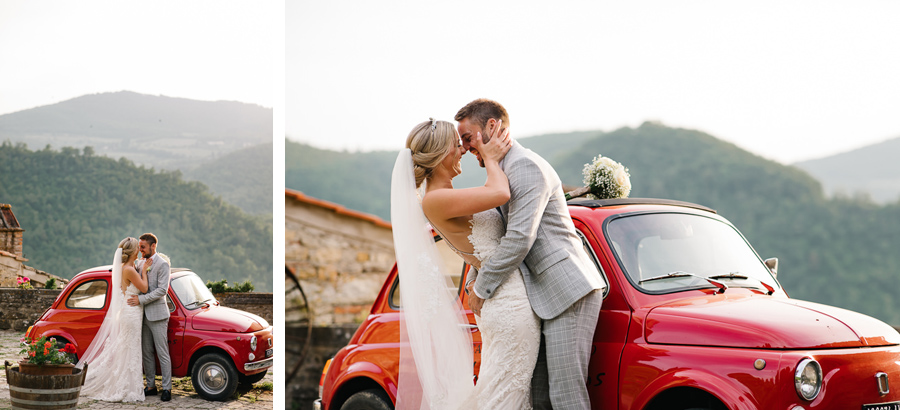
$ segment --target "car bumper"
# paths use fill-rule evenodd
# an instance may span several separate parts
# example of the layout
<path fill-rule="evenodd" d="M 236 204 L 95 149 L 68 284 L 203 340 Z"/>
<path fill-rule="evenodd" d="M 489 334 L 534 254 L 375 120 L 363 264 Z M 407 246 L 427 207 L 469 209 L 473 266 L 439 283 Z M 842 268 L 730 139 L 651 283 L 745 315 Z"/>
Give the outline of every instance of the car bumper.
<path fill-rule="evenodd" d="M 263 360 L 248 363 L 244 364 L 244 371 L 251 371 L 268 368 L 273 366 L 273 361 L 274 357 L 270 357 Z"/>
<path fill-rule="evenodd" d="M 321 399 L 318 399 L 313 402 L 313 410 L 321 410 L 323 409 Z"/>

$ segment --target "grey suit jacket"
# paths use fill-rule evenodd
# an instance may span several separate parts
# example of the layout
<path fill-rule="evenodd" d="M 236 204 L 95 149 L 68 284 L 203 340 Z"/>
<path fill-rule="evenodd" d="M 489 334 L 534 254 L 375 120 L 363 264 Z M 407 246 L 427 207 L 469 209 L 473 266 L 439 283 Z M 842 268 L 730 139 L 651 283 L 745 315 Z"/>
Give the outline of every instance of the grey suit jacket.
<path fill-rule="evenodd" d="M 170 266 L 157 252 L 150 258 L 153 260 L 148 277 L 148 292 L 138 296 L 141 305 L 143 305 L 145 318 L 149 321 L 155 321 L 168 319 L 170 315 L 165 299 L 167 293 L 169 288 L 170 272 Z M 143 270 L 143 263 L 141 268 Z"/>
<path fill-rule="evenodd" d="M 530 304 L 537 315 L 543 319 L 551 319 L 557 316 L 594 289 L 606 288 L 606 283 L 589 256 L 582 247 L 567 207 L 561 182 L 556 172 L 542 157 L 514 142 L 512 147 L 500 164 L 509 180 L 511 199 L 501 210 L 507 222 L 507 230 L 492 258 L 483 262 L 481 269 L 471 275 L 469 281 L 475 280 L 475 293 L 485 298 L 491 298 L 496 290 L 517 267 L 522 271 Z"/>

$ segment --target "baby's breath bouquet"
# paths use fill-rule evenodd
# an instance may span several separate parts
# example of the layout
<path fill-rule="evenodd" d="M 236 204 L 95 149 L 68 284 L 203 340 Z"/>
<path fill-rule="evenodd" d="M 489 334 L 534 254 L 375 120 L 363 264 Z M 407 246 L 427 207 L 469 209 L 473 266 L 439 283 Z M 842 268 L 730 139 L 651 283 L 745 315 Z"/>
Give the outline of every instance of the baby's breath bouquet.
<path fill-rule="evenodd" d="M 627 169 L 621 164 L 609 158 L 598 155 L 591 163 L 585 164 L 583 171 L 585 188 L 578 189 L 566 194 L 566 198 L 569 199 L 583 195 L 587 193 L 588 198 L 593 199 L 627 198 L 631 190 L 630 176 Z"/>

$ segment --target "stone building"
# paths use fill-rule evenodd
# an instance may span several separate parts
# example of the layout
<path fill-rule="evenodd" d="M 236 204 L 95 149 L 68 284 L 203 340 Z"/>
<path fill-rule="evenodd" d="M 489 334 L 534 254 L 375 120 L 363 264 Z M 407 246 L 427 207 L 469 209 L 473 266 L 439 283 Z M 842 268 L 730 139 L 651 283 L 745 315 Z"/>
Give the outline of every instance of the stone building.
<path fill-rule="evenodd" d="M 308 196 L 301 192 L 285 189 L 285 265 L 295 274 L 307 297 L 311 319 L 315 326 L 329 326 L 359 323 L 366 317 L 395 261 L 391 224 L 373 215 L 347 209 L 343 206 Z M 293 301 L 285 301 L 289 306 Z"/>
<path fill-rule="evenodd" d="M 24 257 L 23 248 L 23 230 L 13 212 L 10 204 L 0 204 L 0 287 L 17 287 L 17 278 L 22 277 L 28 278 L 34 287 L 43 287 L 47 280 L 54 278 L 59 287 L 69 282 L 62 278 L 33 268 L 25 265 L 28 259 Z"/>

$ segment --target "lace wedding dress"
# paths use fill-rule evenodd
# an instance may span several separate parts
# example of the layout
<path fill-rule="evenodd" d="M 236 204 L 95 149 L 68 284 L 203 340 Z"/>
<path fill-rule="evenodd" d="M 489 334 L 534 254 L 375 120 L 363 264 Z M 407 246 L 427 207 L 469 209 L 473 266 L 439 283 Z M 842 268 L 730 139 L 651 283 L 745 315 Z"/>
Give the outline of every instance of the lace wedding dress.
<path fill-rule="evenodd" d="M 108 312 L 107 315 L 118 314 L 113 320 L 117 323 L 116 327 L 102 343 L 102 353 L 88 363 L 87 377 L 81 390 L 81 395 L 95 399 L 114 402 L 132 402 L 144 400 L 141 346 L 142 306 L 131 306 L 124 302 L 118 312 Z M 133 283 L 126 288 L 124 296 L 125 300 L 140 293 Z M 121 293 L 117 287 L 111 291 Z"/>
<path fill-rule="evenodd" d="M 531 408 L 531 380 L 540 345 L 540 323 L 530 306 L 521 274 L 517 271 L 511 273 L 508 278 L 485 303 L 477 320 L 482 338 L 481 368 L 477 384 L 473 386 L 473 344 L 466 317 L 454 284 L 439 268 L 440 257 L 418 198 L 410 149 L 403 149 L 398 155 L 392 175 L 391 202 L 392 227 L 402 301 L 396 410 L 426 410 L 499 409 L 518 410 Z M 474 255 L 460 255 L 476 267 L 492 256 L 505 232 L 505 225 L 496 209 L 475 214 L 471 221 L 472 230 L 468 238 L 474 248 Z"/>
<path fill-rule="evenodd" d="M 527 297 L 524 281 L 520 272 L 516 269 L 495 292 L 492 298 L 485 300 L 480 316 L 475 316 L 482 338 L 481 365 L 476 385 L 477 409 L 531 409 L 531 381 L 540 346 L 540 321 L 533 311 Z M 493 255 L 505 231 L 505 225 L 499 212 L 493 209 L 475 214 L 470 223 L 473 229 L 468 239 L 474 248 L 475 257 L 480 261 L 485 261 Z"/>

